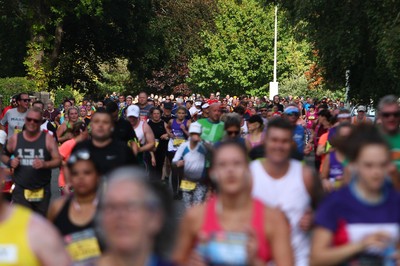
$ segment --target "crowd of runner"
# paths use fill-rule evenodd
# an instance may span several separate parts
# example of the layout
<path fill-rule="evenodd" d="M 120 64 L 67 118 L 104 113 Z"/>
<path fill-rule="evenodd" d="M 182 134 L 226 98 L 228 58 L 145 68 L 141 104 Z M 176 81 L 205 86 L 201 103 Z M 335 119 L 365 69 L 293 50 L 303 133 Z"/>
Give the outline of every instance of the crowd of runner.
<path fill-rule="evenodd" d="M 379 100 L 375 118 L 367 115 L 371 107 L 359 105 L 351 111 L 340 99 L 289 97 L 274 96 L 272 102 L 265 97 L 223 96 L 219 94 L 182 96 L 159 96 L 142 92 L 135 96 L 111 94 L 101 101 L 65 99 L 59 108 L 51 101 L 34 100 L 25 92 L 13 97 L 1 114 L 0 129 L 1 162 L 0 177 L 2 192 L 0 196 L 0 265 L 133 265 L 142 266 L 165 265 L 235 265 L 322 265 L 400 265 L 400 129 L 400 102 L 398 96 L 388 95 Z M 51 179 L 55 169 L 59 169 L 58 184 L 61 196 L 52 201 Z M 173 209 L 182 204 L 183 214 Z"/>

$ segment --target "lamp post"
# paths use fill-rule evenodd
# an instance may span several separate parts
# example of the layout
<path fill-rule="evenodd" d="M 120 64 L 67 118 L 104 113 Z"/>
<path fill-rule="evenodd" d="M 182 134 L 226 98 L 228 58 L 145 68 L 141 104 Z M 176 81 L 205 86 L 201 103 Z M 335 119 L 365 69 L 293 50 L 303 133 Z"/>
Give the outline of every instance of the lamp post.
<path fill-rule="evenodd" d="M 273 82 L 270 82 L 269 91 L 269 96 L 270 100 L 273 100 L 273 96 L 278 94 L 279 88 L 278 90 L 277 73 L 277 34 L 278 36 L 277 30 L 278 18 L 277 20 L 278 14 L 278 8 L 276 4 L 275 9 L 275 23 L 274 42 L 274 58 L 273 77 Z"/>

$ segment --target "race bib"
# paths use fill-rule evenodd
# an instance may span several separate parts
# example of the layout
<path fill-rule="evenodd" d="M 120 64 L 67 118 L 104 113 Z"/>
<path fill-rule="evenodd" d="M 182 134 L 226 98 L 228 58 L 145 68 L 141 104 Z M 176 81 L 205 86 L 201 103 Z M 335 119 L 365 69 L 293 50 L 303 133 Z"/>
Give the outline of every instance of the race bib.
<path fill-rule="evenodd" d="M 155 142 L 155 147 L 156 149 L 159 145 L 159 141 L 160 143 L 159 139 L 156 139 Z"/>
<path fill-rule="evenodd" d="M 180 189 L 183 191 L 191 191 L 195 189 L 197 185 L 195 182 L 188 181 L 186 180 L 182 180 L 180 185 Z"/>
<path fill-rule="evenodd" d="M 247 235 L 243 233 L 231 232 L 216 232 L 212 237 L 209 242 L 198 247 L 198 251 L 209 264 L 214 265 L 224 265 L 239 266 L 243 266 L 247 265 L 247 251 L 246 247 L 248 239 Z"/>
<path fill-rule="evenodd" d="M 24 189 L 24 196 L 27 201 L 32 202 L 39 202 L 43 200 L 44 198 L 44 188 L 39 188 L 41 189 L 32 190 Z"/>
<path fill-rule="evenodd" d="M 22 129 L 18 128 L 16 129 L 14 129 L 14 134 L 18 134 L 18 133 L 22 132 Z"/>
<path fill-rule="evenodd" d="M 0 244 L 0 264 L 14 264 L 18 263 L 18 249 L 16 245 L 6 244 Z"/>
<path fill-rule="evenodd" d="M 101 255 L 100 247 L 97 239 L 94 233 L 94 229 L 89 229 L 82 232 L 75 233 L 64 237 L 66 243 L 67 243 L 66 247 L 74 262 L 80 262 L 89 260 L 97 258 Z"/>
<path fill-rule="evenodd" d="M 186 141 L 185 139 L 183 139 L 177 138 L 173 140 L 173 146 L 178 147 Z"/>

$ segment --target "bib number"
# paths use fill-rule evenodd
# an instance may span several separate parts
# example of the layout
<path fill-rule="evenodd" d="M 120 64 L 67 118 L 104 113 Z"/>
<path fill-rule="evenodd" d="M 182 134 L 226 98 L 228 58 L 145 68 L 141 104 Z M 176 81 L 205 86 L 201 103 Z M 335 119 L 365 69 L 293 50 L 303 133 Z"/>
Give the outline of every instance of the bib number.
<path fill-rule="evenodd" d="M 0 264 L 14 264 L 18 262 L 18 249 L 16 245 L 6 244 L 1 244 L 0 247 Z"/>
<path fill-rule="evenodd" d="M 182 180 L 180 185 L 180 189 L 187 192 L 192 191 L 196 188 L 197 184 L 194 182 L 188 181 L 186 180 Z"/>
<path fill-rule="evenodd" d="M 173 140 L 173 146 L 178 147 L 186 141 L 185 139 L 181 139 L 177 138 Z"/>
<path fill-rule="evenodd" d="M 39 188 L 41 189 L 32 190 L 24 189 L 24 195 L 25 199 L 29 202 L 39 202 L 43 200 L 44 198 L 44 188 Z"/>
<path fill-rule="evenodd" d="M 84 261 L 88 259 L 99 257 L 101 254 L 99 245 L 97 239 L 94 237 L 86 239 L 85 239 L 75 242 L 72 243 L 67 246 L 67 249 L 69 253 L 75 262 L 80 261 Z"/>

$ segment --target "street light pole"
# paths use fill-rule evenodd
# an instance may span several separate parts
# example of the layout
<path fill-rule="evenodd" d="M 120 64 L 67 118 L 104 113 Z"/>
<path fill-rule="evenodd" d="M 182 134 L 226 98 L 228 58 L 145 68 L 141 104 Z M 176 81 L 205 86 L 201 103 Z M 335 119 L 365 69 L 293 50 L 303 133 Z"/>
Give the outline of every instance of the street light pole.
<path fill-rule="evenodd" d="M 274 57 L 273 76 L 273 82 L 270 82 L 269 91 L 269 96 L 270 100 L 273 100 L 273 96 L 278 94 L 278 90 L 277 73 L 277 39 L 278 35 L 277 31 L 278 17 L 278 7 L 276 4 L 275 9 L 275 23 L 274 42 Z"/>

